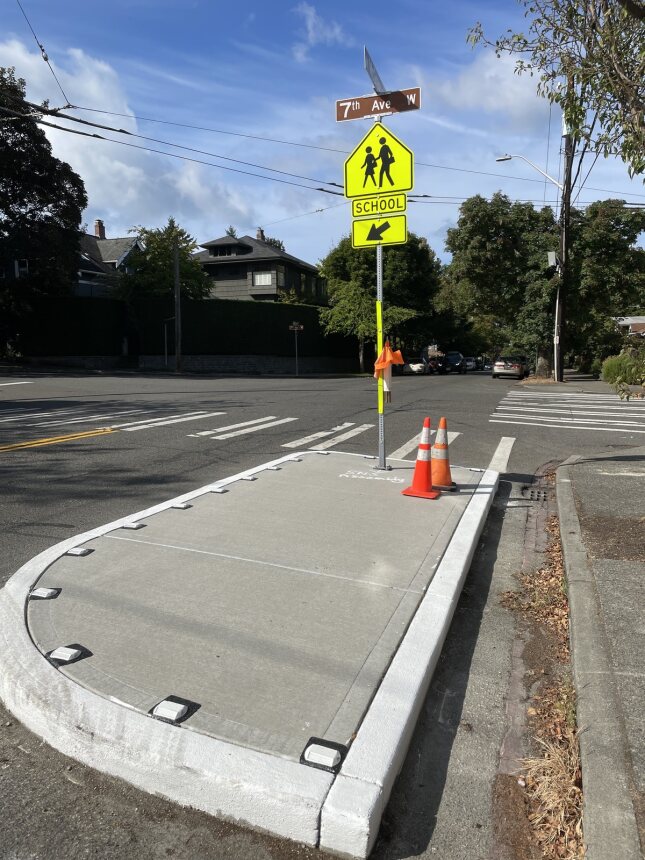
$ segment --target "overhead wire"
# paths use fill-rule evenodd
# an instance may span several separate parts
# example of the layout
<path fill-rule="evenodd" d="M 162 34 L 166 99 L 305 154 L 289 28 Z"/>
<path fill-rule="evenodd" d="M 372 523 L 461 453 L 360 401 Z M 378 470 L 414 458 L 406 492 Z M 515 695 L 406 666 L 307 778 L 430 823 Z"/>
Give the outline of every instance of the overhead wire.
<path fill-rule="evenodd" d="M 72 105 L 65 108 L 76 110 L 80 110 L 142 121 L 168 125 L 195 130 L 250 139 L 260 141 L 341 154 L 347 156 L 349 151 L 343 149 L 304 143 L 290 140 L 227 130 L 149 117 L 136 114 L 117 112 L 77 105 Z M 544 180 L 531 177 L 525 177 L 490 171 L 485 171 L 439 164 L 415 161 L 415 166 L 425 167 L 435 169 L 495 177 L 542 184 Z M 588 189 L 605 193 L 620 193 L 610 189 L 588 187 Z M 633 192 L 620 192 L 632 196 L 645 197 L 645 194 L 640 194 Z"/>
<path fill-rule="evenodd" d="M 36 121 L 41 124 L 61 131 L 100 140 L 135 149 L 163 155 L 182 160 L 206 165 L 227 171 L 250 176 L 274 182 L 302 188 L 311 191 L 316 191 L 339 196 L 344 196 L 342 193 L 321 187 L 313 187 L 272 176 L 268 176 L 227 166 L 157 149 L 150 147 L 146 147 L 107 137 L 94 132 L 86 132 L 58 125 L 41 119 Z"/>
<path fill-rule="evenodd" d="M 66 102 L 65 108 L 71 107 L 71 103 L 64 90 L 50 63 L 48 56 L 43 44 L 39 40 L 29 19 L 20 1 L 21 0 L 16 0 L 17 3 L 33 35 L 42 57 L 48 66 Z"/>

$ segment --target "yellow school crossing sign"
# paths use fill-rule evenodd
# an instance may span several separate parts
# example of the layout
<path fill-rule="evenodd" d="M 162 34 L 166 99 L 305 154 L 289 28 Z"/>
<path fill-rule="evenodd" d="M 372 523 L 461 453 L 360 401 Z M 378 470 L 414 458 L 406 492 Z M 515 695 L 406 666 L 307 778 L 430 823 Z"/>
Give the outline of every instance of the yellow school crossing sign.
<path fill-rule="evenodd" d="M 346 198 L 353 198 L 376 194 L 407 191 L 413 188 L 413 152 L 379 122 L 376 122 L 347 159 L 344 166 L 345 180 L 344 190 Z"/>

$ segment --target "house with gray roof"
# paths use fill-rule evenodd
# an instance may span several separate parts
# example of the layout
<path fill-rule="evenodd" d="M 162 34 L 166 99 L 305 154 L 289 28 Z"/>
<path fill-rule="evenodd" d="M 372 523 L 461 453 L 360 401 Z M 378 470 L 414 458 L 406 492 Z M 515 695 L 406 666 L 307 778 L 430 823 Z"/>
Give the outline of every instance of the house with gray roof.
<path fill-rule="evenodd" d="M 226 235 L 200 245 L 203 250 L 195 254 L 194 258 L 200 262 L 212 282 L 211 298 L 258 301 L 276 301 L 281 293 L 292 293 L 300 302 L 308 304 L 326 304 L 327 297 L 326 284 L 316 267 L 268 243 L 265 239 L 263 230 L 259 228 L 255 239 L 247 235 L 240 237 Z"/>
<path fill-rule="evenodd" d="M 79 296 L 100 297 L 110 296 L 118 273 L 127 271 L 128 257 L 135 248 L 142 248 L 140 240 L 135 236 L 107 239 L 103 220 L 96 219 L 94 235 L 83 233 L 80 240 L 80 255 L 78 275 L 78 282 L 75 288 L 75 294 Z"/>

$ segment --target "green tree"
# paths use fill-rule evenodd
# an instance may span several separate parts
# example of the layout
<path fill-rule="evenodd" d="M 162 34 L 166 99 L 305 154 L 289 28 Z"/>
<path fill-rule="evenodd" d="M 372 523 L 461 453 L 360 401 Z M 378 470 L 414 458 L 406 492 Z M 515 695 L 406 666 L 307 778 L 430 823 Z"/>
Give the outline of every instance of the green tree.
<path fill-rule="evenodd" d="M 264 240 L 266 244 L 267 244 L 275 248 L 284 252 L 286 250 L 283 241 L 277 238 L 273 237 L 266 237 Z"/>
<path fill-rule="evenodd" d="M 162 228 L 150 229 L 139 226 L 132 230 L 139 240 L 142 247 L 133 250 L 128 260 L 128 272 L 122 276 L 118 291 L 119 295 L 129 302 L 133 299 L 148 296 L 172 296 L 174 292 L 174 259 L 175 247 L 178 247 L 180 284 L 182 296 L 193 299 L 202 299 L 207 297 L 211 288 L 209 279 L 201 265 L 192 255 L 198 246 L 194 238 L 170 217 L 166 226 Z"/>
<path fill-rule="evenodd" d="M 83 182 L 68 164 L 54 157 L 48 140 L 34 117 L 34 112 L 25 102 L 25 80 L 16 77 L 13 68 L 0 68 L 0 269 L 4 277 L 0 283 L 0 351 L 15 340 L 21 325 L 20 320 L 29 312 L 31 300 L 40 295 L 56 295 L 71 294 L 77 276 L 81 214 L 88 202 Z M 26 260 L 28 269 L 24 277 L 14 279 L 14 264 L 15 260 Z"/>
<path fill-rule="evenodd" d="M 558 247 L 558 231 L 551 208 L 546 207 L 538 211 L 531 204 L 512 203 L 507 196 L 498 191 L 490 201 L 478 195 L 470 198 L 462 204 L 457 226 L 448 230 L 445 248 L 452 253 L 452 260 L 445 270 L 438 306 L 443 309 L 450 309 L 466 318 L 481 334 L 487 333 L 491 339 L 487 348 L 494 353 L 507 348 L 520 348 L 532 354 L 537 352 L 545 358 L 550 355 L 551 332 L 553 323 L 552 310 L 556 286 L 553 272 L 547 269 L 547 252 Z"/>
<path fill-rule="evenodd" d="M 360 368 L 364 371 L 364 344 L 376 341 L 376 251 L 372 249 L 352 249 L 350 237 L 344 237 L 321 263 L 321 275 L 327 279 L 330 307 L 321 309 L 320 316 L 326 332 L 354 336 L 358 339 Z M 383 254 L 384 331 L 399 340 L 407 338 L 416 341 L 419 336 L 419 320 L 429 320 L 433 311 L 433 298 L 439 286 L 440 263 L 425 239 L 410 233 L 407 244 L 385 248 Z"/>
<path fill-rule="evenodd" d="M 537 92 L 552 102 L 560 105 L 573 135 L 604 155 L 620 155 L 628 165 L 631 175 L 645 171 L 645 100 L 643 84 L 645 77 L 645 6 L 641 0 L 584 0 L 518 0 L 524 7 L 529 22 L 527 34 L 509 32 L 492 43 L 486 38 L 479 22 L 471 30 L 467 39 L 474 44 L 481 42 L 494 48 L 498 57 L 503 53 L 517 56 L 516 72 L 538 74 Z"/>
<path fill-rule="evenodd" d="M 573 288 L 567 298 L 566 311 L 567 324 L 566 347 L 581 357 L 586 366 L 595 358 L 602 359 L 620 347 L 622 338 L 614 323 L 614 317 L 625 315 L 630 307 L 642 305 L 645 300 L 645 250 L 636 243 L 645 229 L 645 210 L 626 208 L 622 200 L 606 200 L 593 203 L 583 212 L 575 212 L 572 221 L 572 241 L 571 260 Z"/>
<path fill-rule="evenodd" d="M 236 228 L 232 225 L 230 225 L 226 228 L 225 235 L 227 236 L 235 238 L 237 237 L 237 232 Z"/>

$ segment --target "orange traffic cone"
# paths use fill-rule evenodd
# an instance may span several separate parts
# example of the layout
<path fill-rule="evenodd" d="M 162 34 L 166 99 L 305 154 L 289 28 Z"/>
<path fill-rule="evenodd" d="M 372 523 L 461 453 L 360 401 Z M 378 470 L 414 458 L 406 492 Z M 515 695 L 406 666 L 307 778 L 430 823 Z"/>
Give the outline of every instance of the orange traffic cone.
<path fill-rule="evenodd" d="M 438 427 L 435 442 L 432 448 L 431 461 L 432 482 L 434 486 L 442 490 L 456 491 L 457 487 L 452 478 L 450 469 L 446 418 L 441 416 Z"/>
<path fill-rule="evenodd" d="M 402 495 L 431 499 L 435 499 L 439 497 L 440 493 L 433 490 L 432 483 L 431 460 L 430 417 L 426 417 L 424 421 L 413 478 L 412 485 L 406 489 L 402 491 Z"/>

